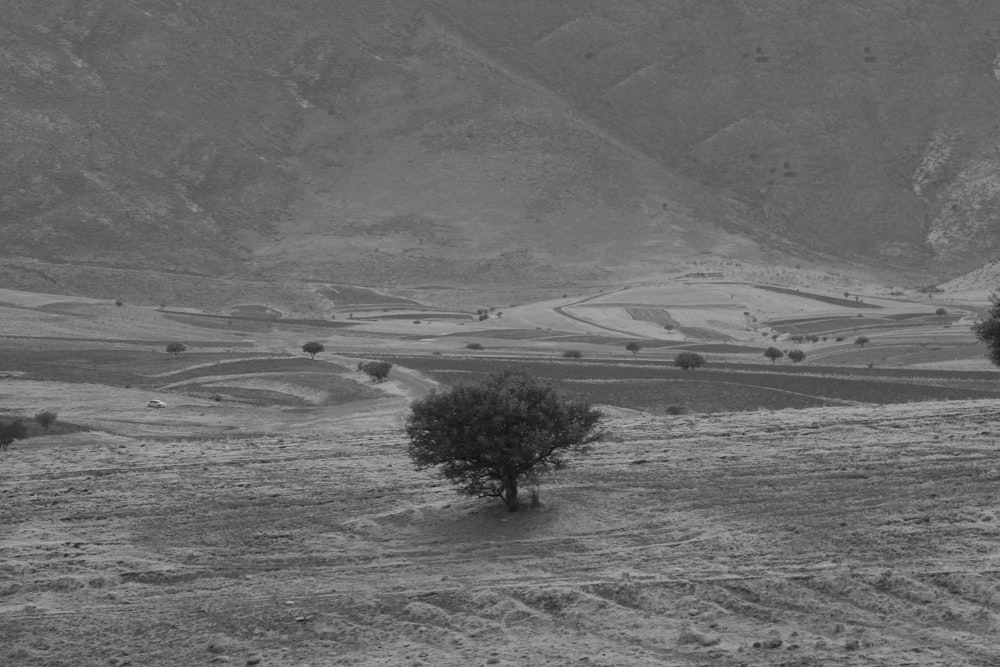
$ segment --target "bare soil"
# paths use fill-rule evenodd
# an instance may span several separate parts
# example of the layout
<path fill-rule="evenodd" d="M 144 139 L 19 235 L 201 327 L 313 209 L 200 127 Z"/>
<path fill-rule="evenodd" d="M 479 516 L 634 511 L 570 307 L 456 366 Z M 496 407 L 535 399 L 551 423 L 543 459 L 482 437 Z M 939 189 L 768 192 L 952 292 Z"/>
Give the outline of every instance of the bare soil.
<path fill-rule="evenodd" d="M 462 498 L 431 474 L 412 471 L 401 430 L 409 388 L 403 383 L 397 397 L 302 412 L 263 408 L 214 415 L 235 427 L 230 437 L 144 437 L 91 432 L 44 436 L 17 443 L 0 460 L 0 621 L 3 665 L 193 665 L 221 661 L 289 667 L 305 665 L 995 665 L 1000 659 L 1000 587 L 997 435 L 1000 431 L 1000 400 L 658 418 L 625 410 L 609 410 L 607 440 L 541 487 L 541 506 L 510 515 L 494 502 Z M 179 418 L 167 410 L 152 415 L 166 427 Z"/>

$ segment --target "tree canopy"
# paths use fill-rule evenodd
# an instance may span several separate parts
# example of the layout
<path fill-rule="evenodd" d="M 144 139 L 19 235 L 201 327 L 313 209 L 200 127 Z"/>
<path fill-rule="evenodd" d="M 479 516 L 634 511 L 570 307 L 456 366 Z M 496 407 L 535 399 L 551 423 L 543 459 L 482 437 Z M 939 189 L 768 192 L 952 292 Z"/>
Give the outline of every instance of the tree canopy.
<path fill-rule="evenodd" d="M 373 381 L 381 383 L 387 380 L 393 364 L 385 361 L 368 361 L 366 362 L 359 362 L 358 369 L 367 374 Z"/>
<path fill-rule="evenodd" d="M 312 341 L 306 343 L 302 346 L 302 350 L 310 355 L 314 359 L 316 354 L 324 351 L 325 349 L 324 345 L 318 342 Z"/>
<path fill-rule="evenodd" d="M 538 475 L 560 468 L 565 464 L 564 455 L 569 450 L 581 450 L 601 436 L 595 431 L 602 415 L 588 404 L 564 399 L 549 385 L 526 374 L 509 371 L 490 376 L 477 385 L 461 385 L 444 392 L 433 392 L 426 397 L 413 403 L 406 425 L 410 456 L 418 469 L 438 467 L 443 476 L 456 484 L 460 493 L 476 497 L 498 497 L 512 513 L 519 508 L 518 486 L 526 480 L 536 480 Z"/>
<path fill-rule="evenodd" d="M 695 369 L 705 365 L 706 361 L 702 355 L 692 352 L 681 352 L 675 356 L 674 365 L 685 370 Z"/>
<path fill-rule="evenodd" d="M 992 305 L 989 311 L 986 319 L 973 326 L 973 331 L 981 341 L 987 344 L 988 348 L 987 356 L 994 365 L 1000 366 L 1000 295 L 994 295 L 992 299 Z"/>
<path fill-rule="evenodd" d="M 179 342 L 171 342 L 166 347 L 166 352 L 176 355 L 178 355 L 187 349 L 185 345 Z"/>
<path fill-rule="evenodd" d="M 631 341 L 626 344 L 625 349 L 633 354 L 635 358 L 641 350 L 642 346 L 639 342 L 635 341 Z"/>
<path fill-rule="evenodd" d="M 771 359 L 773 365 L 777 359 L 781 358 L 785 355 L 781 350 L 777 348 L 772 346 L 767 348 L 763 353 L 765 357 Z"/>

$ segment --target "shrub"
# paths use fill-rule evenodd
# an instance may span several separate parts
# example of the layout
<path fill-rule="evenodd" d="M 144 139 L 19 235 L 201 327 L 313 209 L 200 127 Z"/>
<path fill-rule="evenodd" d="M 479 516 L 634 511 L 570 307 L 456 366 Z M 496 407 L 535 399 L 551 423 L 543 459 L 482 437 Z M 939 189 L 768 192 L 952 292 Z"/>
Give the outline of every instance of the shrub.
<path fill-rule="evenodd" d="M 674 366 L 687 370 L 695 369 L 705 365 L 706 361 L 701 355 L 693 352 L 681 352 L 675 356 L 674 362 Z"/>
<path fill-rule="evenodd" d="M 583 353 L 578 350 L 567 350 L 561 355 L 565 358 L 578 359 L 583 358 Z"/>
<path fill-rule="evenodd" d="M 56 412 L 46 410 L 37 413 L 34 417 L 34 420 L 43 430 L 48 431 L 50 427 L 54 424 L 58 416 Z"/>
<path fill-rule="evenodd" d="M 369 361 L 359 363 L 359 369 L 368 375 L 374 382 L 385 382 L 388 378 L 391 369 L 393 365 L 389 362 L 383 361 Z"/>
<path fill-rule="evenodd" d="M 941 307 L 937 309 L 936 309 L 935 313 L 938 317 L 942 317 L 948 314 L 948 312 L 945 308 Z"/>
<path fill-rule="evenodd" d="M 4 425 L 0 424 L 0 451 L 6 451 L 11 443 L 16 440 L 21 440 L 27 437 L 27 430 L 21 420 L 17 419 L 10 423 Z"/>
<path fill-rule="evenodd" d="M 783 358 L 784 354 L 781 350 L 774 347 L 769 347 L 764 351 L 763 355 L 771 360 L 773 365 L 777 359 Z"/>
<path fill-rule="evenodd" d="M 325 349 L 324 345 L 318 342 L 312 341 L 306 343 L 302 346 L 302 350 L 307 353 L 310 354 L 311 358 L 315 359 L 315 355 L 324 351 Z"/>
<path fill-rule="evenodd" d="M 438 467 L 442 475 L 456 485 L 460 493 L 476 497 L 495 497 L 501 499 L 511 513 L 519 509 L 518 487 L 525 481 L 536 483 L 539 475 L 564 467 L 564 452 L 582 449 L 599 438 L 596 429 L 602 415 L 588 404 L 564 400 L 551 386 L 525 374 L 508 371 L 490 377 L 476 385 L 461 385 L 442 393 L 434 392 L 413 404 L 406 425 L 406 433 L 409 439 L 408 454 L 418 469 Z"/>
<path fill-rule="evenodd" d="M 166 347 L 166 352 L 173 354 L 176 356 L 187 349 L 185 345 L 181 343 L 177 342 L 171 342 Z"/>
<path fill-rule="evenodd" d="M 794 349 L 789 351 L 787 355 L 790 360 L 794 363 L 799 363 L 806 358 L 806 354 L 802 350 L 798 349 Z"/>
<path fill-rule="evenodd" d="M 668 405 L 665 409 L 665 413 L 668 415 L 678 415 L 687 414 L 689 411 L 687 407 L 682 405 L 677 404 Z"/>
<path fill-rule="evenodd" d="M 483 350 L 484 346 L 480 343 L 474 342 L 466 345 L 465 348 L 471 350 Z"/>

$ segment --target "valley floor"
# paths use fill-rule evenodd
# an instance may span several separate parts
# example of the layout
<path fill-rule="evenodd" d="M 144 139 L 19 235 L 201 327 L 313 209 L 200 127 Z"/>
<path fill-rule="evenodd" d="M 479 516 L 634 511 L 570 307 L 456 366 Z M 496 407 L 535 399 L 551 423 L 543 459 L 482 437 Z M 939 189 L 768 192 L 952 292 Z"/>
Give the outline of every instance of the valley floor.
<path fill-rule="evenodd" d="M 390 397 L 366 402 L 361 410 L 316 410 L 295 425 L 293 412 L 268 408 L 244 411 L 239 433 L 206 439 L 90 432 L 33 437 L 0 454 L 0 652 L 3 665 L 119 665 L 168 666 L 225 662 L 281 667 L 336 665 L 996 665 L 1000 660 L 1000 506 L 997 502 L 1000 400 L 987 400 L 658 417 L 624 410 L 609 410 L 608 438 L 541 487 L 541 507 L 509 515 L 498 504 L 460 497 L 431 474 L 413 472 L 400 429 L 407 399 Z"/>

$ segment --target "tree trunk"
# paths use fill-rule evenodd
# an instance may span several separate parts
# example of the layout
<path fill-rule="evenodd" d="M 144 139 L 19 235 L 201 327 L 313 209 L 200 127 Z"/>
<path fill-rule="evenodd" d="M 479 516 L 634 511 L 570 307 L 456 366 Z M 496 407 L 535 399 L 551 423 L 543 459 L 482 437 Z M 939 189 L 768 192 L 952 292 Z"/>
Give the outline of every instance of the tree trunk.
<path fill-rule="evenodd" d="M 518 495 L 518 481 L 516 475 L 506 475 L 503 480 L 504 493 L 503 498 L 509 512 L 517 512 L 519 508 Z"/>

